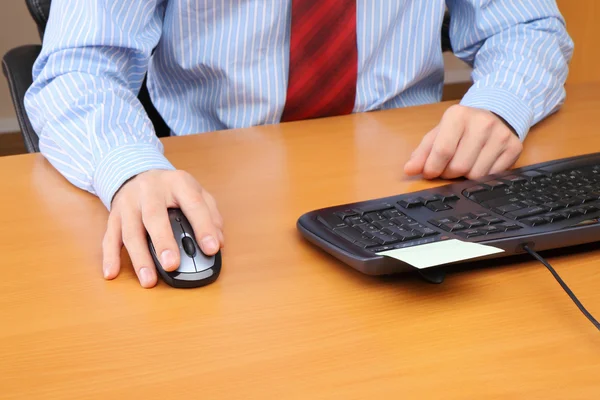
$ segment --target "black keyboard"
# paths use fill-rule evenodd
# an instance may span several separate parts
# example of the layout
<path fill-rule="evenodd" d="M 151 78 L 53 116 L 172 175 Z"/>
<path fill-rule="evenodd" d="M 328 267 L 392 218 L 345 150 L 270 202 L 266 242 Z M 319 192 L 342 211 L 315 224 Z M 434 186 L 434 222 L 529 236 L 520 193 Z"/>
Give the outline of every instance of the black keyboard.
<path fill-rule="evenodd" d="M 522 247 L 525 243 L 537 251 L 595 242 L 600 239 L 600 153 L 596 153 L 532 165 L 476 180 L 467 180 L 417 192 L 314 210 L 299 217 L 297 227 L 306 239 L 348 265 L 366 274 L 379 275 L 416 271 L 413 267 L 394 259 L 376 254 L 383 251 L 451 239 L 482 243 L 500 248 L 505 252 L 485 256 L 480 259 L 501 257 L 524 253 Z"/>

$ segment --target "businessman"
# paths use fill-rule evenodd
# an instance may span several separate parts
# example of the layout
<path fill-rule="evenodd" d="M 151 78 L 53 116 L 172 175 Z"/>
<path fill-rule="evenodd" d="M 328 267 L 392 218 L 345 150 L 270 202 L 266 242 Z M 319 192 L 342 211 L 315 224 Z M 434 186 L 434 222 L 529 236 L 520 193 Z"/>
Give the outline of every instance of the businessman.
<path fill-rule="evenodd" d="M 404 173 L 432 178 L 475 177 L 508 169 L 517 160 L 530 127 L 559 109 L 565 98 L 564 84 L 574 46 L 554 0 L 244 0 L 53 0 L 42 51 L 33 69 L 34 82 L 26 96 L 26 108 L 39 138 L 42 153 L 71 183 L 98 196 L 110 211 L 103 246 L 103 270 L 105 278 L 114 279 L 120 271 L 120 249 L 125 245 L 142 287 L 154 287 L 157 278 L 144 236 L 150 233 L 165 270 L 175 270 L 179 263 L 177 248 L 167 218 L 167 207 L 180 207 L 190 220 L 204 253 L 213 254 L 224 245 L 223 224 L 215 199 L 189 174 L 175 169 L 167 159 L 137 95 L 146 72 L 152 100 L 175 136 L 430 103 L 440 101 L 444 75 L 439 32 L 446 6 L 451 16 L 451 38 L 454 54 L 474 67 L 474 84 L 459 104 L 448 109 L 436 127 L 424 137 L 405 166 Z"/>

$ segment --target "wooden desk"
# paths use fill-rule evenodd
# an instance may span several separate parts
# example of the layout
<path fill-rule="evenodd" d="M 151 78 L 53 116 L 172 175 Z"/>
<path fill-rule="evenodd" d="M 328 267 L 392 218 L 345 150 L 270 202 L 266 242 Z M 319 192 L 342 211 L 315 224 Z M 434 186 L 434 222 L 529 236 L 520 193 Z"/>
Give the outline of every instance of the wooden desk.
<path fill-rule="evenodd" d="M 198 290 L 178 290 L 161 283 L 151 291 L 140 288 L 129 265 L 117 280 L 108 282 L 101 278 L 101 244 L 107 213 L 97 198 L 71 187 L 39 154 L 0 159 L 1 204 L 0 221 L 0 399 L 177 399 L 349 399 L 353 398 L 474 399 L 493 398 L 600 399 L 600 337 L 543 266 L 526 258 L 507 265 L 506 260 L 489 268 L 473 269 L 450 275 L 443 285 L 431 285 L 416 279 L 379 279 L 362 276 L 308 245 L 297 233 L 294 222 L 303 213 L 317 207 L 395 194 L 444 183 L 403 178 L 402 165 L 422 136 L 436 123 L 449 103 L 428 106 L 164 140 L 167 155 L 177 167 L 191 171 L 218 199 L 227 224 L 223 274 L 215 284 Z M 600 108 L 600 85 L 570 87 L 565 108 L 532 131 L 519 165 L 600 150 L 597 113 Z M 550 259 L 592 314 L 600 315 L 600 253 L 593 249 Z"/>

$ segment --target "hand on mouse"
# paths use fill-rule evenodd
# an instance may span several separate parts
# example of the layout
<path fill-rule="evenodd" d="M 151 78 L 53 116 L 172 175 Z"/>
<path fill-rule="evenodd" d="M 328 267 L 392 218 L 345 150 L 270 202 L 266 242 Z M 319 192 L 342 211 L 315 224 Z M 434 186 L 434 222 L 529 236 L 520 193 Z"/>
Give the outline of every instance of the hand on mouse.
<path fill-rule="evenodd" d="M 180 260 L 178 247 L 175 241 L 167 212 L 167 208 L 180 208 L 189 221 L 203 252 L 209 256 L 216 254 L 224 243 L 223 232 L 223 221 L 213 197 L 189 174 L 183 171 L 151 170 L 138 175 L 124 184 L 114 197 L 103 242 L 103 271 L 105 279 L 114 279 L 120 271 L 120 252 L 123 245 L 126 247 L 141 285 L 146 288 L 154 287 L 157 282 L 157 273 L 148 246 L 146 230 L 150 236 L 164 269 L 170 272 L 178 268 Z"/>
<path fill-rule="evenodd" d="M 423 140 L 411 156 L 404 169 L 407 175 L 415 175 L 422 174 L 425 179 L 441 178 L 448 179 L 463 177 L 470 179 L 476 179 L 489 174 L 499 173 L 508 169 L 516 162 L 523 148 L 521 141 L 503 120 L 490 111 L 458 105 L 453 105 L 445 112 L 440 123 L 432 130 L 424 136 Z"/>

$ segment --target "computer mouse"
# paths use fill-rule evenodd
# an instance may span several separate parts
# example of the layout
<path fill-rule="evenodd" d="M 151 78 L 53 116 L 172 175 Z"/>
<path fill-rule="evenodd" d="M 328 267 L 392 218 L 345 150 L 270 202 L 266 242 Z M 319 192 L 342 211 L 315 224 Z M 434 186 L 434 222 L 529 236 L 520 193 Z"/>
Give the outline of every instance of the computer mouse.
<path fill-rule="evenodd" d="M 157 270 L 164 282 L 173 287 L 180 288 L 192 288 L 204 286 L 216 281 L 220 274 L 221 268 L 221 250 L 213 256 L 204 255 L 197 242 L 192 228 L 188 220 L 182 211 L 177 208 L 168 208 L 168 216 L 174 236 L 179 248 L 180 260 L 180 264 L 176 271 L 165 271 L 162 267 L 150 236 L 148 235 L 149 248 Z"/>

